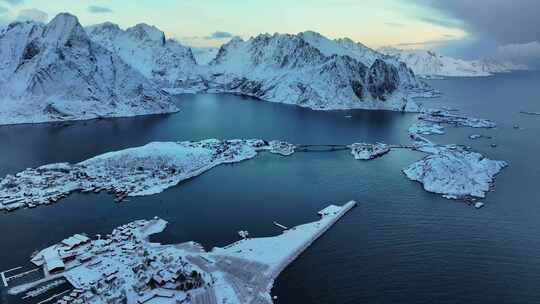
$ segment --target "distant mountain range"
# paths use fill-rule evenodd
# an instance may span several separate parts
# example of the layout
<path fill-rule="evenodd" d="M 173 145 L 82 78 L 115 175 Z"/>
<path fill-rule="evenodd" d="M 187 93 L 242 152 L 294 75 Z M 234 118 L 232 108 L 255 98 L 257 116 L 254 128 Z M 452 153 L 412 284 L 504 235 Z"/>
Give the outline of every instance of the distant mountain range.
<path fill-rule="evenodd" d="M 413 98 L 419 96 L 429 96 L 431 91 L 428 85 L 416 78 L 413 72 L 403 62 L 348 39 L 330 40 L 315 32 L 305 32 L 294 35 L 284 34 L 262 34 L 244 41 L 236 37 L 218 49 L 191 49 L 172 39 L 168 39 L 162 31 L 150 25 L 140 24 L 124 30 L 111 22 L 83 28 L 75 16 L 63 13 L 57 16 L 47 25 L 35 22 L 14 22 L 0 32 L 0 124 L 23 123 L 112 117 L 174 112 L 178 109 L 171 102 L 169 93 L 203 92 L 244 94 L 268 101 L 291 104 L 314 109 L 380 109 L 400 111 L 416 111 L 420 109 Z"/>
<path fill-rule="evenodd" d="M 407 64 L 417 75 L 425 77 L 434 77 L 438 76 L 449 77 L 468 77 L 489 76 L 496 73 L 501 73 L 510 72 L 516 70 L 526 70 L 527 66 L 514 64 L 509 62 L 503 62 L 492 59 L 483 59 L 470 61 L 444 56 L 428 50 L 407 49 L 407 50 L 388 47 L 379 49 L 380 52 L 393 57 Z"/>

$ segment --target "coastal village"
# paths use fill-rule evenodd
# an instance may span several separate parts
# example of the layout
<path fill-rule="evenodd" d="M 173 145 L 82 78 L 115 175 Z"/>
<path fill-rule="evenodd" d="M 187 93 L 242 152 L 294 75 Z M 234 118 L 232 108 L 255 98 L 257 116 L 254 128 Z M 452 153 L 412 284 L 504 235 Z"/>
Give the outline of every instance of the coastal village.
<path fill-rule="evenodd" d="M 208 253 L 198 243 L 190 242 L 174 245 L 163 245 L 151 242 L 149 237 L 164 230 L 168 223 L 160 218 L 135 221 L 116 228 L 109 234 L 92 238 L 82 234 L 75 234 L 34 254 L 30 260 L 37 268 L 30 271 L 42 273 L 37 279 L 33 277 L 21 284 L 12 286 L 9 277 L 25 278 L 29 271 L 16 274 L 11 273 L 7 278 L 5 272 L 1 273 L 4 284 L 11 295 L 27 299 L 28 303 L 43 303 L 47 302 L 61 304 L 75 303 L 110 304 L 118 303 L 137 304 L 180 303 L 212 304 L 223 303 L 273 303 L 270 292 L 275 279 L 283 269 L 357 204 L 351 201 L 342 206 L 331 205 L 318 212 L 321 220 L 282 230 L 282 234 L 273 237 L 251 238 L 244 232 L 242 239 L 222 248 L 214 248 Z M 59 286 L 64 283 L 65 289 L 42 300 L 43 294 Z"/>
<path fill-rule="evenodd" d="M 176 185 L 180 182 L 198 175 L 218 165 L 238 162 L 252 158 L 262 151 L 288 156 L 294 153 L 294 145 L 282 141 L 246 140 L 230 140 L 224 141 L 210 139 L 198 142 L 156 142 L 140 147 L 107 153 L 76 164 L 62 163 L 45 165 L 34 169 L 30 168 L 13 175 L 8 175 L 0 181 L 0 210 L 12 211 L 24 207 L 33 208 L 37 206 L 55 203 L 75 191 L 86 193 L 108 192 L 115 197 L 115 201 L 119 202 L 130 196 L 138 196 L 154 194 Z"/>

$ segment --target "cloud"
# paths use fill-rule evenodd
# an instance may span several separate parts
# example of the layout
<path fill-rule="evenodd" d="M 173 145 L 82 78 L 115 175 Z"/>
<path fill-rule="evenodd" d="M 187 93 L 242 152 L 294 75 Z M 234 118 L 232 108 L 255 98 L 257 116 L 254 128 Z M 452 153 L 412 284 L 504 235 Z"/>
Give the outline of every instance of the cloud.
<path fill-rule="evenodd" d="M 445 19 L 441 18 L 435 18 L 422 16 L 424 17 L 422 17 L 417 18 L 421 21 L 439 26 L 445 27 L 448 28 L 460 28 L 461 24 L 458 22 L 454 20 Z"/>
<path fill-rule="evenodd" d="M 113 10 L 107 7 L 91 5 L 91 6 L 88 7 L 88 11 L 91 13 L 98 14 L 108 13 L 112 13 L 113 11 Z"/>
<path fill-rule="evenodd" d="M 384 24 L 388 26 L 395 27 L 404 27 L 405 25 L 406 24 L 395 22 L 385 22 Z"/>
<path fill-rule="evenodd" d="M 222 31 L 217 31 L 203 38 L 210 40 L 213 39 L 222 39 L 231 38 L 235 36 L 231 33 Z"/>
<path fill-rule="evenodd" d="M 526 63 L 535 65 L 540 62 L 540 41 L 533 41 L 528 43 L 518 44 L 510 44 L 499 46 L 497 49 L 497 56 L 500 58 L 511 61 L 522 63 Z"/>
<path fill-rule="evenodd" d="M 540 41 L 540 18 L 538 17 L 540 12 L 540 1 L 536 0 L 456 0 L 449 1 L 429 0 L 414 0 L 415 2 L 436 10 L 449 18 L 454 18 L 463 22 L 462 27 L 475 36 L 488 39 L 492 39 L 501 44 L 524 43 L 532 41 Z"/>
<path fill-rule="evenodd" d="M 11 5 L 19 5 L 23 3 L 25 1 L 23 0 L 0 0 L 0 2 L 5 2 L 10 4 Z"/>
<path fill-rule="evenodd" d="M 16 18 L 17 21 L 30 21 L 46 22 L 48 19 L 48 14 L 38 9 L 33 8 L 31 9 L 25 9 L 21 10 Z"/>
<path fill-rule="evenodd" d="M 442 45 L 456 41 L 457 40 L 450 37 L 446 37 L 449 39 L 440 39 L 423 41 L 419 42 L 403 43 L 396 44 L 395 46 L 400 47 L 405 47 L 426 48 L 433 48 L 438 47 Z"/>

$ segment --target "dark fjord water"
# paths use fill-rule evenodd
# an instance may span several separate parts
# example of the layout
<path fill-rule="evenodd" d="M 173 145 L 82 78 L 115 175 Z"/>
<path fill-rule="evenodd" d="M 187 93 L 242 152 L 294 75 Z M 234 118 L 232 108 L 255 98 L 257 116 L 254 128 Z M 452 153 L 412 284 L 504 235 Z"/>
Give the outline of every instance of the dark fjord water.
<path fill-rule="evenodd" d="M 131 199 L 127 203 L 117 204 L 106 194 L 75 194 L 55 205 L 0 215 L 0 271 L 27 263 L 30 253 L 77 232 L 107 233 L 117 226 L 136 219 L 159 216 L 169 221 L 171 226 L 158 238 L 164 242 L 200 241 L 207 249 L 237 240 L 236 230 L 247 229 L 255 237 L 280 233 L 271 223 L 275 220 L 290 226 L 317 219 L 314 213 L 329 203 L 342 203 L 355 198 L 360 204 L 283 272 L 272 291 L 281 303 L 532 303 L 540 300 L 540 187 L 540 144 L 538 140 L 540 117 L 520 114 L 520 110 L 540 111 L 539 73 L 523 72 L 486 78 L 458 79 L 430 82 L 444 93 L 443 98 L 424 100 L 433 107 L 443 105 L 460 108 L 464 113 L 497 121 L 500 127 L 492 130 L 448 129 L 447 135 L 431 138 L 437 142 L 466 144 L 494 159 L 507 160 L 511 165 L 497 178 L 496 191 L 485 198 L 486 207 L 480 210 L 424 192 L 419 184 L 407 180 L 400 170 L 423 156 L 415 152 L 396 151 L 371 162 L 355 161 L 347 152 L 298 153 L 290 157 L 262 154 L 255 159 L 237 164 L 221 166 L 158 195 Z M 174 115 L 55 124 L 0 127 L 0 176 L 48 163 L 66 161 L 77 162 L 101 153 L 156 141 L 196 140 L 213 137 L 282 139 L 298 144 L 316 144 L 365 142 L 407 143 L 407 129 L 415 120 L 415 114 L 361 111 L 320 112 L 233 96 L 200 95 L 178 97 L 183 111 Z M 467 136 L 474 133 L 489 135 L 494 139 L 469 140 Z M 3 292 L 0 302 L 18 303 Z M 498 148 L 491 148 L 490 143 L 498 143 Z M 514 129 L 516 123 L 523 129 Z"/>

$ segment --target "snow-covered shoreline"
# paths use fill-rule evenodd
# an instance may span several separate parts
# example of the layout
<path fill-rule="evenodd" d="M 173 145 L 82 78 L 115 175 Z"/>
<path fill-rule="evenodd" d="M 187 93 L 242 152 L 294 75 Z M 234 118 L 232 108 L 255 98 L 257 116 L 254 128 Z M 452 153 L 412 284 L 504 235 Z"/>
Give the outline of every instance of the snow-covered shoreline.
<path fill-rule="evenodd" d="M 70 304 L 79 301 L 87 301 L 98 304 L 115 303 L 140 303 L 153 299 L 162 303 L 177 303 L 186 300 L 190 303 L 199 303 L 204 300 L 210 303 L 274 303 L 270 294 L 274 281 L 278 275 L 304 251 L 355 206 L 357 202 L 351 201 L 342 206 L 331 205 L 318 212 L 320 220 L 287 229 L 280 235 L 260 238 L 246 238 L 222 248 L 217 247 L 208 252 L 195 242 L 190 242 L 173 245 L 163 245 L 149 242 L 149 236 L 162 232 L 168 223 L 158 217 L 151 220 L 138 220 L 114 229 L 111 234 L 92 239 L 82 234 L 77 234 L 37 252 L 30 261 L 43 270 L 44 276 L 22 285 L 10 286 L 8 293 L 15 296 L 23 294 L 30 295 L 40 288 L 49 288 L 47 283 L 61 279 L 67 280 L 72 287 L 68 294 L 59 296 L 60 300 Z"/>

